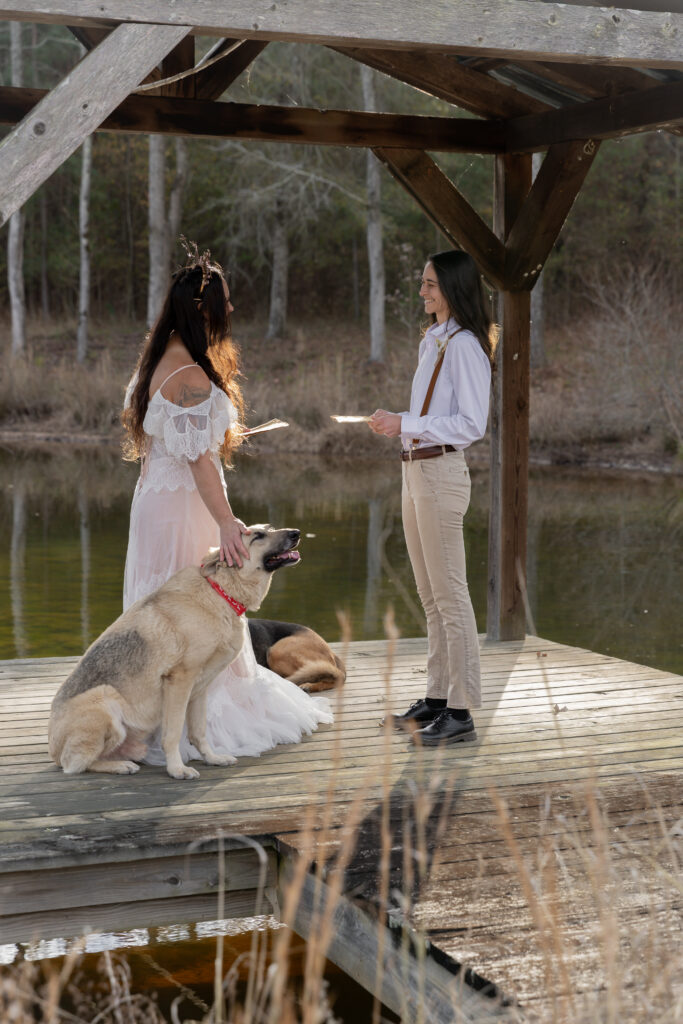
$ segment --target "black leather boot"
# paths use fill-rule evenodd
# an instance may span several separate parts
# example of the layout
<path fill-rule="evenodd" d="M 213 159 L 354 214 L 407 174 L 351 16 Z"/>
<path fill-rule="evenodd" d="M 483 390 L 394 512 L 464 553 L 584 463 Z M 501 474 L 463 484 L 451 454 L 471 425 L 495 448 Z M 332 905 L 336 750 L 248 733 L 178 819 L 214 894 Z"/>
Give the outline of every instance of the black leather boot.
<path fill-rule="evenodd" d="M 431 723 L 441 714 L 443 709 L 439 708 L 433 708 L 428 705 L 425 699 L 421 699 L 413 703 L 404 713 L 391 715 L 391 719 L 395 727 L 407 729 L 419 729 Z"/>
<path fill-rule="evenodd" d="M 433 746 L 452 743 L 473 741 L 477 739 L 473 720 L 470 714 L 465 720 L 456 719 L 447 709 L 440 712 L 429 725 L 416 731 L 413 736 L 413 742 L 420 742 L 425 746 Z"/>

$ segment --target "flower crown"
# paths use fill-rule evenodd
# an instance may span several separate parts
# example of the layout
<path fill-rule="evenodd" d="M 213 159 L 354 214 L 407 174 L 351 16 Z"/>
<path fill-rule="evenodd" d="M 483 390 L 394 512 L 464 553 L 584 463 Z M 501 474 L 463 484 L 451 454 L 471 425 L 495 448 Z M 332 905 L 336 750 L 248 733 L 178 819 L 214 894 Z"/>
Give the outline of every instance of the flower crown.
<path fill-rule="evenodd" d="M 201 295 L 212 273 L 217 272 L 222 278 L 223 274 L 223 269 L 220 264 L 211 260 L 211 252 L 207 249 L 200 255 L 198 249 L 197 243 L 187 240 L 185 236 L 180 235 L 180 243 L 187 256 L 187 261 L 181 270 L 191 270 L 196 267 L 200 267 L 202 272 L 202 280 L 200 288 L 200 295 Z"/>

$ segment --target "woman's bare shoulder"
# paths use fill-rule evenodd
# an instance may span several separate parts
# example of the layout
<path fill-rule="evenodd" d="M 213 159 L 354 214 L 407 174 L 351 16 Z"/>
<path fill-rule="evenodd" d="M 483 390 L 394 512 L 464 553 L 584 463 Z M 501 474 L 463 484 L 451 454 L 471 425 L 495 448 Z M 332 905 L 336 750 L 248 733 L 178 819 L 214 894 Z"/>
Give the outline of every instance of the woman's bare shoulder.
<path fill-rule="evenodd" d="M 211 394 L 211 383 L 205 372 L 196 364 L 179 370 L 162 388 L 162 394 L 164 398 L 176 405 L 184 407 L 196 406 L 207 400 Z"/>

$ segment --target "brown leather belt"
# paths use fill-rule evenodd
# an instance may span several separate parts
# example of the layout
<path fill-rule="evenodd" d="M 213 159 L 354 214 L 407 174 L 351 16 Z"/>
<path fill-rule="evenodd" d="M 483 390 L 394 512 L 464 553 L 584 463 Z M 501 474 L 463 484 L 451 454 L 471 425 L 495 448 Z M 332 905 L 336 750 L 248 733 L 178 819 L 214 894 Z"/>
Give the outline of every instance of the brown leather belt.
<path fill-rule="evenodd" d="M 409 461 L 432 458 L 439 456 L 445 453 L 459 451 L 453 445 L 437 445 L 405 450 L 404 448 L 401 452 L 401 461 Z"/>

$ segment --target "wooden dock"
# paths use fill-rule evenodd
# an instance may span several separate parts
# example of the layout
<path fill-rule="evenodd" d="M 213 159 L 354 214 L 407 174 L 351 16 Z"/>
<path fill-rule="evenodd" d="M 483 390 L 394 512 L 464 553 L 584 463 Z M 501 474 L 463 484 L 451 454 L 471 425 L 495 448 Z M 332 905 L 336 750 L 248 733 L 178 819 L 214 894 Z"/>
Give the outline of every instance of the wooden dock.
<path fill-rule="evenodd" d="M 144 767 L 137 776 L 66 776 L 47 759 L 46 729 L 51 698 L 76 658 L 0 662 L 0 808 L 0 943 L 79 932 L 83 928 L 120 928 L 216 917 L 216 835 L 220 831 L 229 850 L 225 916 L 251 916 L 259 884 L 277 911 L 283 862 L 304 858 L 320 881 L 343 875 L 343 893 L 367 917 L 385 912 L 430 940 L 440 958 L 490 982 L 519 1006 L 514 1020 L 580 1020 L 576 1007 L 610 994 L 618 963 L 622 985 L 638 986 L 638 968 L 664 970 L 663 958 L 681 957 L 681 887 L 673 881 L 681 856 L 683 785 L 683 677 L 533 637 L 524 641 L 487 645 L 482 637 L 483 707 L 475 715 L 479 742 L 429 752 L 378 726 L 386 706 L 400 709 L 424 693 L 426 640 L 399 639 L 390 654 L 387 642 L 353 643 L 345 653 L 349 673 L 334 722 L 295 746 L 284 746 L 226 769 L 200 765 L 200 780 L 172 781 L 162 768 Z M 240 837 L 260 837 L 266 856 L 262 865 Z M 348 839 L 347 823 L 357 823 L 355 846 Z"/>

